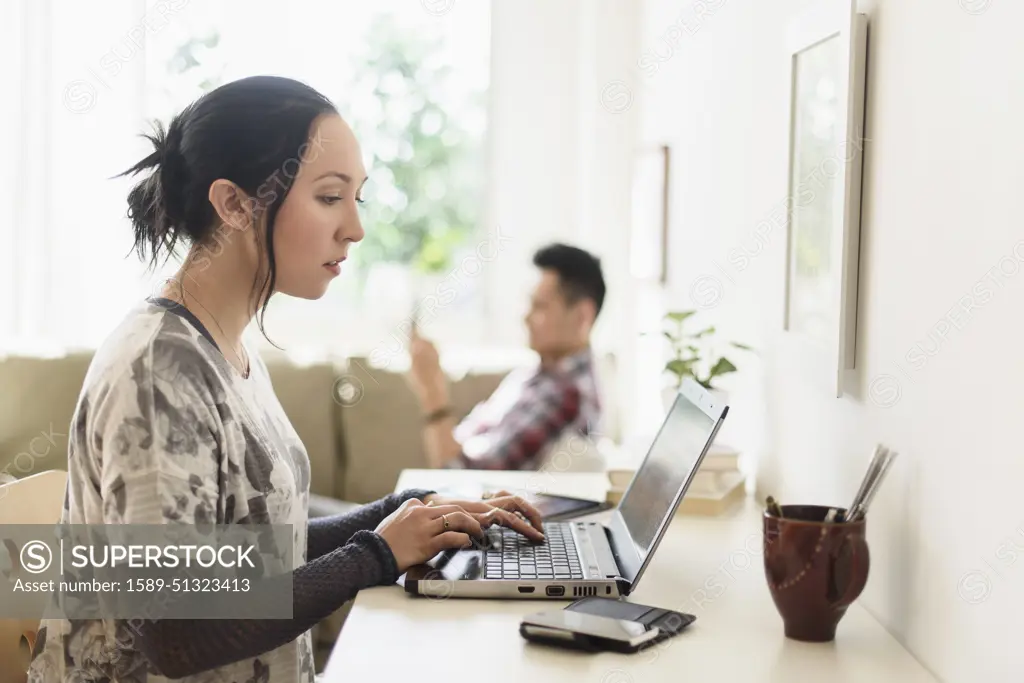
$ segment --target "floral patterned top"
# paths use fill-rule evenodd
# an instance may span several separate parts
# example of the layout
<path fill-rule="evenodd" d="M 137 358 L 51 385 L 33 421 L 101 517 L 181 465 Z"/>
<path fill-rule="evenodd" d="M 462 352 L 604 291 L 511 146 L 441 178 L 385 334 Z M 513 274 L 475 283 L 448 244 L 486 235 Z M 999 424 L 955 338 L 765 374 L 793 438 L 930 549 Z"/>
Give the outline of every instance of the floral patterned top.
<path fill-rule="evenodd" d="M 226 360 L 204 328 L 182 307 L 177 315 L 159 300 L 148 300 L 133 309 L 93 357 L 72 421 L 68 457 L 68 482 L 61 521 L 73 524 L 292 524 L 293 533 L 292 559 L 297 566 L 306 562 L 310 470 L 308 456 L 273 391 L 266 367 L 254 352 L 250 376 L 244 379 Z M 157 670 L 124 620 L 47 620 L 42 622 L 29 673 L 30 682 L 109 681 L 160 683 L 171 679 Z M 309 627 L 269 651 L 173 680 L 197 683 L 309 682 L 315 680 Z M 363 583 L 373 585 L 389 572 L 373 572 Z M 374 551 L 386 566 L 387 557 L 378 546 Z"/>

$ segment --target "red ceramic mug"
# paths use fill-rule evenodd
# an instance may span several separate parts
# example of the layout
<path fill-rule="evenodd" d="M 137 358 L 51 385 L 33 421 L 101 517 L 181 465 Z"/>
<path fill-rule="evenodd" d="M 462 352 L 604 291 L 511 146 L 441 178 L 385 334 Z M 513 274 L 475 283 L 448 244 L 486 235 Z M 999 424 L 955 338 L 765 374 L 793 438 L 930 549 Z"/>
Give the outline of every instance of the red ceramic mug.
<path fill-rule="evenodd" d="M 765 512 L 763 519 L 765 572 L 770 592 L 784 623 L 785 635 L 798 641 L 826 642 L 834 639 L 837 626 L 851 603 L 860 595 L 867 581 L 870 559 L 865 537 L 865 520 L 849 523 L 825 523 L 825 518 L 830 508 L 826 506 L 804 505 L 782 506 L 783 518 Z"/>

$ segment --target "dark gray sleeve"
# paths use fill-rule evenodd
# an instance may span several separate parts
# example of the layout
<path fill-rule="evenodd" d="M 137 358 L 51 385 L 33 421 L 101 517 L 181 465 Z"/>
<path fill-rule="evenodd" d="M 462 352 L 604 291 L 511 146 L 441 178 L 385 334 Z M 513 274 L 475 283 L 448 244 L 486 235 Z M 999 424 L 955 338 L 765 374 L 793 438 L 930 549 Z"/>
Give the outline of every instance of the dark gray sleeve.
<path fill-rule="evenodd" d="M 414 498 L 421 500 L 435 491 L 420 489 L 411 489 L 398 493 L 394 493 L 374 502 L 362 506 L 348 513 L 310 519 L 308 528 L 307 555 L 308 560 L 313 560 L 326 554 L 345 544 L 357 531 L 375 529 L 381 521 L 391 514 L 406 501 Z"/>
<path fill-rule="evenodd" d="M 240 620 L 174 619 L 143 621 L 135 627 L 136 645 L 160 674 L 169 678 L 180 678 L 260 655 L 290 642 L 351 599 L 363 588 L 394 583 L 399 575 L 394 556 L 384 539 L 372 531 L 360 530 L 355 532 L 346 544 L 300 567 L 291 573 L 293 588 L 293 619 Z"/>

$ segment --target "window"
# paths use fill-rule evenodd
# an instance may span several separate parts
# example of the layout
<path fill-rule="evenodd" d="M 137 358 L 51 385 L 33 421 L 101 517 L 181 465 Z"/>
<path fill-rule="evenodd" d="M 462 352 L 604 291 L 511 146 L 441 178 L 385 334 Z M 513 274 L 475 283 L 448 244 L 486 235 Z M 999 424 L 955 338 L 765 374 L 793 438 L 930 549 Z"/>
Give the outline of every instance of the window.
<path fill-rule="evenodd" d="M 354 247 L 341 275 L 323 299 L 314 302 L 275 296 L 267 310 L 266 331 L 272 341 L 291 351 L 326 349 L 367 354 L 391 340 L 391 334 L 409 317 L 416 299 L 430 293 L 485 236 L 480 229 L 483 203 L 483 146 L 488 68 L 489 20 L 487 3 L 464 3 L 438 14 L 428 2 L 411 10 L 409 2 L 323 2 L 303 4 L 303 12 L 280 12 L 280 4 L 270 3 L 263 12 L 247 1 L 220 2 L 218 14 L 205 7 L 158 35 L 147 55 L 147 94 L 153 116 L 164 119 L 201 94 L 223 82 L 255 74 L 273 74 L 297 78 L 322 91 L 335 102 L 360 141 L 370 177 L 364 194 L 366 239 Z M 433 335 L 479 340 L 483 289 L 469 277 L 457 297 L 426 324 Z"/>
<path fill-rule="evenodd" d="M 366 354 L 393 341 L 391 333 L 405 324 L 415 302 L 449 281 L 456 291 L 424 319 L 424 328 L 439 341 L 482 342 L 485 284 L 464 265 L 497 237 L 484 228 L 486 104 L 490 59 L 490 3 L 327 0 L 301 2 L 295 8 L 278 3 L 229 0 L 215 3 L 147 2 L 145 10 L 134 0 L 113 0 L 105 11 L 69 4 L 59 12 L 22 0 L 14 18 L 47 38 L 35 48 L 22 41 L 13 81 L 26 98 L 11 127 L 50 147 L 20 141 L 13 161 L 2 162 L 4 174 L 21 178 L 6 190 L 14 199 L 2 240 L 16 247 L 20 264 L 6 272 L 15 294 L 3 296 L 0 316 L 11 325 L 0 344 L 36 350 L 49 341 L 61 347 L 94 347 L 103 340 L 131 304 L 148 294 L 179 265 L 172 262 L 152 274 L 129 253 L 132 237 L 124 212 L 131 179 L 109 180 L 150 151 L 138 136 L 154 118 L 166 123 L 183 106 L 221 83 L 254 74 L 275 74 L 301 79 L 333 100 L 360 140 L 369 175 L 362 218 L 368 235 L 353 248 L 340 276 L 319 302 L 276 296 L 267 310 L 266 331 L 273 342 L 287 350 Z M 30 175 L 18 172 L 17 159 L 29 160 Z M 53 54 L 49 61 L 28 59 L 46 49 Z M 33 123 L 31 111 L 47 112 Z"/>
<path fill-rule="evenodd" d="M 253 3 L 230 0 L 188 15 L 154 37 L 147 54 L 147 103 L 152 116 L 165 120 L 198 96 L 224 82 L 257 73 L 291 76 L 312 85 L 334 101 L 359 138 L 369 176 L 362 218 L 366 233 L 324 298 L 314 302 L 275 296 L 267 310 L 266 329 L 271 341 L 290 351 L 328 349 L 368 355 L 393 341 L 391 333 L 405 326 L 417 299 L 431 293 L 487 236 L 481 229 L 484 194 L 484 145 L 489 56 L 489 15 L 487 3 L 426 3 L 413 7 L 407 2 L 323 2 L 303 4 L 303 12 L 281 12 L 277 2 L 260 11 Z M 425 323 L 433 336 L 480 340 L 483 293 L 480 283 L 467 276 L 458 292 Z"/>

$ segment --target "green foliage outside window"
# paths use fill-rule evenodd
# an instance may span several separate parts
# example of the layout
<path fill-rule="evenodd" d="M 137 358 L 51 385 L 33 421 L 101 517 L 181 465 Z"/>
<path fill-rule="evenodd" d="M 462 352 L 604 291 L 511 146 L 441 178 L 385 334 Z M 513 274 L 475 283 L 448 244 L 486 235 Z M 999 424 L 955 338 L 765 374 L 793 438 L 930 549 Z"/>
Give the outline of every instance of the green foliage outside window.
<path fill-rule="evenodd" d="M 354 251 L 357 261 L 364 266 L 379 262 L 405 262 L 424 272 L 437 272 L 451 268 L 455 251 L 472 237 L 478 225 L 483 173 L 479 159 L 480 140 L 459 123 L 458 111 L 480 114 L 483 110 L 483 93 L 474 93 L 469 102 L 452 101 L 452 68 L 440 61 L 441 43 L 403 31 L 385 14 L 373 23 L 365 49 L 357 64 L 355 81 L 357 90 L 349 119 L 362 146 L 370 179 L 364 193 L 363 223 L 367 235 Z"/>
<path fill-rule="evenodd" d="M 463 125 L 460 115 L 483 121 L 484 92 L 472 92 L 466 101 L 453 86 L 453 68 L 444 62 L 442 41 L 402 28 L 390 15 L 382 14 L 373 21 L 364 44 L 354 49 L 352 91 L 335 99 L 340 111 L 352 127 L 361 146 L 369 178 L 363 193 L 364 203 L 360 210 L 366 237 L 353 249 L 354 264 L 364 275 L 375 262 L 407 263 L 419 271 L 429 273 L 450 270 L 456 255 L 477 230 L 482 199 L 481 133 Z M 205 59 L 219 46 L 220 35 L 213 31 L 190 39 L 175 50 L 166 67 L 172 83 L 206 93 L 225 81 L 216 59 Z"/>

